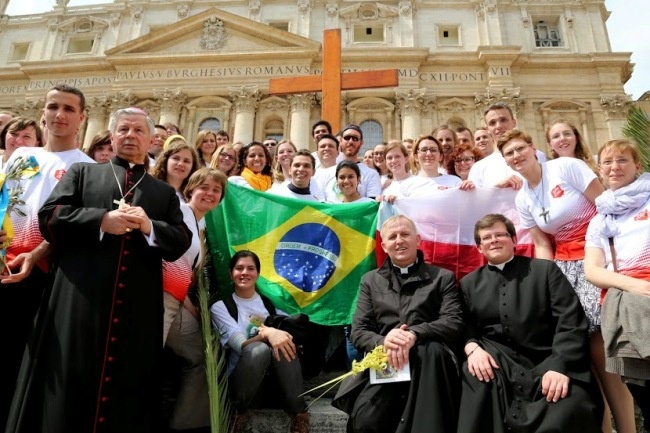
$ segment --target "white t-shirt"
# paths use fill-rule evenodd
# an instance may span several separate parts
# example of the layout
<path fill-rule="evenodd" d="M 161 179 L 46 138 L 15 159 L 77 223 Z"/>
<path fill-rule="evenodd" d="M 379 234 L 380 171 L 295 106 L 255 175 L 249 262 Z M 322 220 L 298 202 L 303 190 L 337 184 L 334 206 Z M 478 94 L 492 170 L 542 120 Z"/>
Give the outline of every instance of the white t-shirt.
<path fill-rule="evenodd" d="M 308 195 L 298 194 L 290 190 L 288 187 L 289 182 L 286 181 L 280 184 L 274 184 L 267 192 L 267 193 L 279 196 L 292 198 L 300 200 L 318 202 L 323 201 L 318 197 L 318 193 L 314 193 L 312 190 L 312 186 L 310 183 L 310 194 Z"/>
<path fill-rule="evenodd" d="M 477 188 L 486 188 L 493 187 L 498 183 L 511 176 L 516 175 L 523 179 L 521 175 L 509 167 L 501 154 L 497 149 L 492 154 L 476 162 L 471 168 L 468 175 L 468 180 L 472 181 Z"/>
<path fill-rule="evenodd" d="M 362 197 L 377 197 L 382 194 L 382 185 L 379 173 L 375 170 L 368 167 L 362 163 L 357 163 L 361 174 L 361 182 L 359 183 L 358 190 Z M 325 183 L 324 194 L 326 202 L 337 203 L 342 201 L 342 194 L 336 183 L 335 170 L 331 172 L 330 176 Z"/>
<path fill-rule="evenodd" d="M 173 295 L 179 302 L 183 302 L 192 281 L 193 269 L 202 262 L 200 232 L 205 229 L 205 222 L 204 218 L 197 222 L 194 214 L 189 205 L 181 202 L 180 209 L 183 215 L 183 221 L 191 232 L 192 236 L 190 247 L 180 258 L 173 262 L 168 262 L 163 260 L 163 290 Z"/>
<path fill-rule="evenodd" d="M 596 176 L 592 170 L 580 159 L 568 157 L 561 157 L 542 164 L 542 181 L 532 190 L 528 187 L 528 183 L 524 180 L 524 185 L 517 195 L 515 201 L 520 217 L 521 226 L 526 229 L 536 226 L 546 233 L 553 235 L 558 243 L 584 239 L 587 224 L 596 213 L 595 205 L 589 201 L 583 193 Z M 545 221 L 542 215 L 542 206 L 549 212 Z"/>
<path fill-rule="evenodd" d="M 617 268 L 619 273 L 636 278 L 647 279 L 650 272 L 650 199 L 642 207 L 618 216 L 613 216 L 619 231 L 614 238 L 614 244 L 617 260 Z M 612 258 L 608 238 L 600 236 L 600 228 L 593 223 L 599 220 L 592 220 L 587 231 L 585 248 L 600 248 L 604 252 L 608 269 L 613 271 Z"/>
<path fill-rule="evenodd" d="M 234 334 L 242 334 L 245 340 L 251 339 L 269 314 L 262 300 L 261 296 L 257 293 L 251 298 L 242 298 L 233 293 L 232 297 L 237 305 L 238 315 L 236 322 L 229 313 L 223 301 L 219 301 L 212 305 L 211 310 L 211 317 L 213 326 L 220 337 L 221 344 L 226 347 Z M 232 373 L 238 361 L 240 356 L 237 350 L 231 350 L 230 357 L 228 361 L 228 373 Z M 287 315 L 282 310 L 276 310 L 276 314 Z"/>
<path fill-rule="evenodd" d="M 30 179 L 21 180 L 20 184 L 23 189 L 22 198 L 26 205 L 16 207 L 26 215 L 22 216 L 14 210 L 10 216 L 15 232 L 15 236 L 6 252 L 10 259 L 23 252 L 30 252 L 43 241 L 38 225 L 38 212 L 56 185 L 73 163 L 80 162 L 86 162 L 95 163 L 95 161 L 83 152 L 77 149 L 58 152 L 50 152 L 38 147 L 22 147 L 15 150 L 7 162 L 5 172 L 11 167 L 16 159 L 21 156 L 25 157 L 34 156 L 39 165 L 39 173 Z M 7 187 L 11 189 L 16 185 L 16 181 L 7 181 Z"/>

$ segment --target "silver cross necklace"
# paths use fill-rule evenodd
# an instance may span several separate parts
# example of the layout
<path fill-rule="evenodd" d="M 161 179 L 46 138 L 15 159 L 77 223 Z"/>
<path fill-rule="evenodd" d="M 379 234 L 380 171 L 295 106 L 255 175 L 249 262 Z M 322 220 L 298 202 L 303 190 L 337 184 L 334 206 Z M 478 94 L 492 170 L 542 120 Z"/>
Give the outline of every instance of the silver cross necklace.
<path fill-rule="evenodd" d="M 538 215 L 544 219 L 544 223 L 547 224 L 549 217 L 549 211 L 545 208 L 544 201 L 545 196 L 544 187 L 544 183 L 543 170 L 541 164 L 539 164 L 540 169 L 541 185 L 541 199 L 537 194 L 534 188 L 529 188 L 533 193 L 537 201 L 541 207 L 543 211 Z"/>

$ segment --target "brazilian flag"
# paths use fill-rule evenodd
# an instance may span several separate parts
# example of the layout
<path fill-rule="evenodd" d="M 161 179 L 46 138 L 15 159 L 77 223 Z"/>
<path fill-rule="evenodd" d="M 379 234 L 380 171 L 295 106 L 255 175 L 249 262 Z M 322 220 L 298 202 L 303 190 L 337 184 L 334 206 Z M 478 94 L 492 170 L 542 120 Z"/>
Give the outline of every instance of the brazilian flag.
<path fill-rule="evenodd" d="M 343 204 L 331 204 L 305 201 L 273 195 L 228 183 L 226 196 L 220 206 L 206 215 L 206 231 L 219 286 L 222 292 L 233 292 L 227 265 L 234 252 L 245 249 L 253 251 L 260 257 L 261 267 L 258 290 L 272 300 L 276 307 L 290 314 L 306 313 L 312 322 L 324 325 L 339 325 L 351 323 L 361 279 L 364 273 L 376 267 L 375 248 L 375 235 L 378 204 L 374 202 Z"/>

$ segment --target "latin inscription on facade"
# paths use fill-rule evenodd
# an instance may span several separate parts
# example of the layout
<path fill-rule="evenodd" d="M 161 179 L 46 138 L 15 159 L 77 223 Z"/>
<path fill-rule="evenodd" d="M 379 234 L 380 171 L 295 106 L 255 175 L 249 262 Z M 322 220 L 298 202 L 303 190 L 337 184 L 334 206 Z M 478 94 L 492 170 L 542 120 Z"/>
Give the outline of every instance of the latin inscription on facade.
<path fill-rule="evenodd" d="M 63 83 L 82 88 L 101 87 L 110 86 L 116 83 L 132 82 L 134 83 L 159 80 L 164 81 L 179 79 L 204 79 L 230 77 L 267 77 L 316 74 L 321 74 L 320 68 L 311 68 L 305 65 L 271 65 L 269 66 L 241 66 L 206 68 L 182 68 L 151 70 L 118 71 L 115 76 L 82 77 L 38 80 L 31 80 L 28 86 L 19 84 L 11 85 L 0 85 L 0 94 L 22 94 L 29 90 L 45 90 L 56 84 Z M 510 76 L 511 72 L 509 67 L 490 67 L 488 71 L 437 71 L 419 70 L 415 68 L 403 68 L 398 70 L 399 78 L 412 79 L 416 78 L 422 83 L 451 83 L 482 82 L 487 81 L 488 77 L 499 76 Z M 344 68 L 342 72 L 360 72 L 368 69 Z"/>

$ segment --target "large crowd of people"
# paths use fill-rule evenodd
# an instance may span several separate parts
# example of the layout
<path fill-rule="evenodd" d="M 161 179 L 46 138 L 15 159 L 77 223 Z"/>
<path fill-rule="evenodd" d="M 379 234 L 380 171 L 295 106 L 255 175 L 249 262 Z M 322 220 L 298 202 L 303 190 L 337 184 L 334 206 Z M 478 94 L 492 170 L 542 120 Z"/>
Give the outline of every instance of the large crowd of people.
<path fill-rule="evenodd" d="M 198 130 L 194 142 L 188 141 L 176 124 L 156 124 L 145 111 L 130 106 L 114 111 L 107 130 L 96 135 L 87 149 L 80 150 L 78 132 L 85 118 L 85 95 L 75 87 L 58 84 L 46 92 L 42 119 L 3 116 L 0 135 L 5 220 L 0 235 L 3 244 L 1 284 L 12 313 L 3 315 L 8 335 L 0 392 L 0 426 L 8 433 L 209 431 L 210 410 L 200 316 L 207 313 L 225 351 L 234 432 L 245 428 L 248 409 L 258 401 L 267 380 L 275 380 L 274 397 L 282 398 L 292 433 L 309 432 L 309 413 L 304 394 L 301 347 L 271 319 L 284 313 L 256 288 L 262 262 L 254 250 L 234 253 L 228 269 L 235 292 L 210 284 L 215 300 L 209 311 L 201 311 L 195 290 L 208 256 L 205 245 L 205 216 L 241 187 L 299 200 L 340 205 L 372 201 L 391 203 L 430 195 L 442 190 L 513 189 L 520 227 L 529 230 L 536 257 L 516 256 L 517 232 L 512 221 L 500 214 L 488 214 L 475 223 L 474 242 L 487 264 L 458 280 L 452 272 L 425 262 L 416 223 L 407 214 L 388 218 L 381 227 L 381 247 L 388 258 L 359 280 L 356 310 L 342 340 L 351 361 L 382 345 L 390 371 L 408 370 L 410 380 L 375 384 L 367 371 L 343 381 L 332 404 L 348 413 L 348 432 L 499 432 L 612 431 L 612 419 L 618 433 L 635 433 L 635 402 L 642 412 L 646 432 L 650 427 L 650 175 L 642 172 L 639 148 L 627 139 L 611 140 L 601 146 L 596 159 L 576 126 L 566 119 L 554 119 L 547 127 L 548 160 L 526 132 L 517 129 L 517 121 L 509 105 L 496 102 L 484 112 L 484 123 L 473 130 L 442 125 L 420 136 L 388 141 L 363 152 L 364 130 L 352 123 L 335 132 L 325 119 L 312 125 L 313 145 L 268 137 L 247 144 L 231 142 L 227 131 Z M 180 382 L 169 417 L 163 417 L 161 391 L 164 347 L 183 360 Z M 36 161 L 37 175 L 21 176 L 25 160 Z"/>

